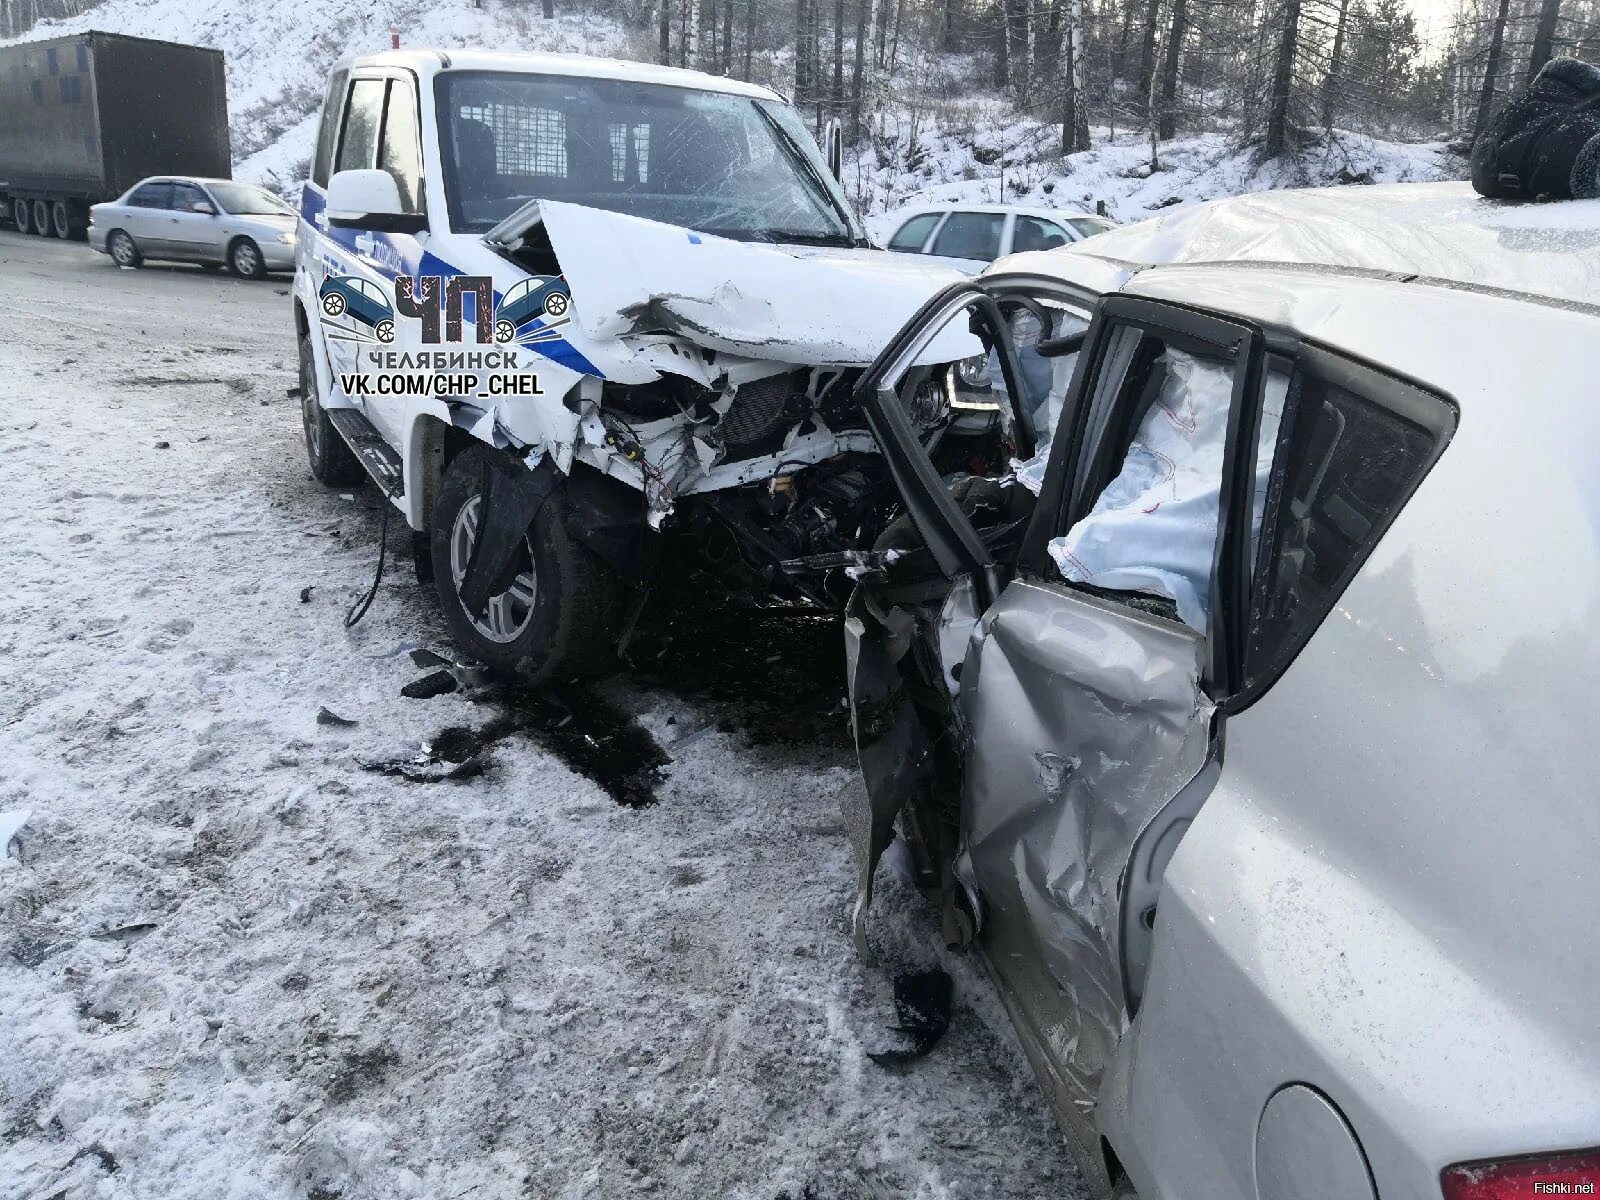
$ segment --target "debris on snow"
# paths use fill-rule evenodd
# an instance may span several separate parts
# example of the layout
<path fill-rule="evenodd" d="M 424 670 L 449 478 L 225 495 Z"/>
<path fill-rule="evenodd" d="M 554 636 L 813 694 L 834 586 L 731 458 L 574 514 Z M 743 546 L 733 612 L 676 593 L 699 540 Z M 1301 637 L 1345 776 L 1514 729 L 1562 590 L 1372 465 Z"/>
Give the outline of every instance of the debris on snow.
<path fill-rule="evenodd" d="M 882 1067 L 903 1066 L 928 1055 L 949 1029 L 954 982 L 946 971 L 935 968 L 929 970 L 900 974 L 894 980 L 894 1001 L 899 1024 L 892 1028 L 908 1037 L 911 1046 L 869 1053 L 868 1057 Z"/>
<path fill-rule="evenodd" d="M 338 727 L 352 727 L 358 723 L 354 720 L 345 718 L 334 713 L 323 705 L 318 709 L 316 720 L 319 725 Z"/>
<path fill-rule="evenodd" d="M 413 699 L 429 699 L 455 692 L 459 689 L 459 684 L 454 674 L 447 669 L 440 669 L 412 681 L 401 688 L 401 695 Z"/>

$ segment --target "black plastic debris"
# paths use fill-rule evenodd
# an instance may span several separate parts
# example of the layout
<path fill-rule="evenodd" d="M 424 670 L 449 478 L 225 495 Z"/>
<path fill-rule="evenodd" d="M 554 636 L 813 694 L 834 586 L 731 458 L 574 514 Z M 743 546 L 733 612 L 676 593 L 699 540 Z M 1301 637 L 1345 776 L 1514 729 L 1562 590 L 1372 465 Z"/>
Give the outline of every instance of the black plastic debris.
<path fill-rule="evenodd" d="M 311 597 L 314 587 L 312 586 L 307 586 L 302 588 L 299 594 L 300 603 L 305 604 L 310 603 Z"/>
<path fill-rule="evenodd" d="M 154 448 L 161 450 L 170 449 L 170 442 L 165 440 L 159 440 L 154 443 Z"/>
<path fill-rule="evenodd" d="M 935 969 L 898 975 L 894 982 L 894 994 L 898 1025 L 891 1028 L 909 1039 L 909 1046 L 867 1054 L 875 1063 L 884 1067 L 902 1066 L 926 1056 L 937 1044 L 948 1030 L 953 996 L 953 981 L 946 971 Z"/>
<path fill-rule="evenodd" d="M 402 687 L 401 693 L 405 698 L 420 699 L 428 699 L 455 692 L 458 688 L 458 683 L 454 675 L 448 670 L 440 669 L 414 680 Z"/>
<path fill-rule="evenodd" d="M 419 668 L 448 668 L 452 665 L 451 661 L 428 649 L 419 647 L 410 649 L 409 656 L 413 664 Z"/>
<path fill-rule="evenodd" d="M 316 721 L 320 725 L 338 727 L 351 727 L 357 724 L 355 720 L 344 718 L 334 713 L 325 707 L 319 707 L 316 717 Z"/>

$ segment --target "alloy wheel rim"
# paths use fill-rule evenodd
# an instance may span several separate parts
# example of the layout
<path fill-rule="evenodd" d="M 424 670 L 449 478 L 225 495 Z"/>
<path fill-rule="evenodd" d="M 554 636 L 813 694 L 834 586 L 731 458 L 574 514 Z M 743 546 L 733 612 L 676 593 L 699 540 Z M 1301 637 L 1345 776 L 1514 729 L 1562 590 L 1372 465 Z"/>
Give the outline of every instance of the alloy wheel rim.
<path fill-rule="evenodd" d="M 113 259 L 119 265 L 129 265 L 132 259 L 131 244 L 126 235 L 119 233 L 113 237 L 111 251 Z"/>
<path fill-rule="evenodd" d="M 235 265 L 240 274 L 252 274 L 257 269 L 257 258 L 255 250 L 247 244 L 241 244 L 235 251 Z"/>
<path fill-rule="evenodd" d="M 483 615 L 475 614 L 461 608 L 474 629 L 487 639 L 498 644 L 508 644 L 521 636 L 532 623 L 537 596 L 537 581 L 533 569 L 531 550 L 525 539 L 521 551 L 527 566 L 516 575 L 507 590 L 490 597 Z M 477 537 L 482 497 L 474 494 L 460 509 L 453 524 L 450 537 L 450 565 L 453 584 L 459 596 Z"/>

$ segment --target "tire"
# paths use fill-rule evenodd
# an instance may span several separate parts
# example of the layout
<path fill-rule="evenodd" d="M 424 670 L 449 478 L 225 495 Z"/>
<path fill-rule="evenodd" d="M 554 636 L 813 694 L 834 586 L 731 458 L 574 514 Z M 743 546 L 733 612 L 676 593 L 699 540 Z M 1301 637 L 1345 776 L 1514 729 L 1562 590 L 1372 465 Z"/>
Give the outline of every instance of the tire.
<path fill-rule="evenodd" d="M 298 340 L 302 422 L 309 463 L 314 477 L 325 486 L 343 488 L 359 486 L 367 480 L 366 471 L 332 423 L 320 401 L 312 347 L 309 333 L 302 333 Z"/>
<path fill-rule="evenodd" d="M 230 246 L 228 252 L 228 265 L 233 274 L 240 278 L 258 280 L 265 278 L 267 273 L 259 246 L 250 238 L 242 237 L 235 240 Z"/>
<path fill-rule="evenodd" d="M 31 205 L 25 200 L 19 198 L 12 201 L 12 216 L 15 227 L 19 233 L 26 234 L 30 232 L 31 224 Z"/>
<path fill-rule="evenodd" d="M 42 199 L 33 201 L 32 205 L 31 222 L 33 232 L 42 236 L 50 236 L 50 205 Z"/>
<path fill-rule="evenodd" d="M 603 672 L 614 659 L 621 587 L 607 568 L 571 537 L 565 522 L 565 499 L 559 490 L 545 500 L 524 539 L 517 584 L 492 598 L 485 618 L 475 621 L 464 608 L 458 590 L 481 516 L 483 471 L 492 464 L 496 452 L 477 444 L 458 454 L 445 473 L 431 512 L 430 547 L 436 588 L 446 621 L 459 647 L 499 674 L 517 674 L 533 685 Z M 500 636 L 492 636 L 487 626 L 497 624 Z M 493 619 L 498 607 L 503 619 Z"/>
<path fill-rule="evenodd" d="M 51 228 L 55 237 L 62 240 L 70 240 L 74 235 L 74 227 L 68 203 L 64 200 L 55 200 L 51 206 Z"/>
<path fill-rule="evenodd" d="M 136 268 L 142 265 L 143 257 L 132 237 L 123 230 L 115 229 L 107 236 L 107 252 L 118 267 Z"/>

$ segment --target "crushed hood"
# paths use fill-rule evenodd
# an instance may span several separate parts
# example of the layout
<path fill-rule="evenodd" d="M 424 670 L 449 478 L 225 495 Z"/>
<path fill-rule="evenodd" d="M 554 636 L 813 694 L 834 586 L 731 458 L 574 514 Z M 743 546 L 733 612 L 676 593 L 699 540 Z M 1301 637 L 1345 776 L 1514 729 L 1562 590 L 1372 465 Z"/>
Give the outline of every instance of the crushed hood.
<path fill-rule="evenodd" d="M 1462 182 L 1287 190 L 1247 194 L 1184 209 L 1102 234 L 1054 255 L 1076 254 L 1142 265 L 1239 261 L 1313 264 L 1412 275 L 1600 305 L 1600 200 L 1536 204 L 1484 200 Z"/>
<path fill-rule="evenodd" d="M 675 333 L 709 349 L 808 366 L 868 364 L 930 296 L 965 277 L 953 269 L 880 250 L 798 247 L 736 241 L 654 221 L 568 203 L 543 201 L 525 206 L 486 235 L 488 242 L 509 246 L 541 224 L 573 296 L 575 317 L 586 334 L 598 340 L 652 332 Z M 925 362 L 949 361 L 982 352 L 979 342 L 960 325 L 949 327 L 922 355 Z"/>

